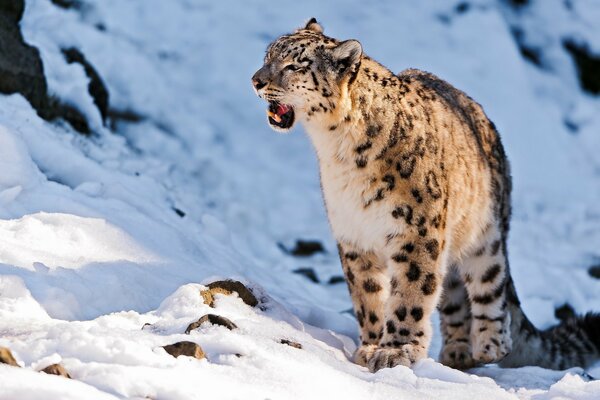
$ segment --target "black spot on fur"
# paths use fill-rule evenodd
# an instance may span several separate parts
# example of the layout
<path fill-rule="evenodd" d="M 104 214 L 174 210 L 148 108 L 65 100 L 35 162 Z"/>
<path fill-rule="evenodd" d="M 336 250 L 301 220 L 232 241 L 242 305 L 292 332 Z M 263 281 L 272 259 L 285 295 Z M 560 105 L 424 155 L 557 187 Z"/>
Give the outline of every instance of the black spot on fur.
<path fill-rule="evenodd" d="M 369 339 L 377 339 L 377 334 L 375 332 L 369 331 L 368 335 L 369 337 Z"/>
<path fill-rule="evenodd" d="M 411 191 L 411 193 L 413 197 L 417 203 L 422 203 L 423 201 L 423 199 L 418 189 L 414 188 Z"/>
<path fill-rule="evenodd" d="M 366 130 L 366 134 L 367 136 L 372 138 L 377 136 L 380 132 L 381 131 L 381 127 L 377 125 L 369 125 Z"/>
<path fill-rule="evenodd" d="M 492 303 L 502 295 L 504 289 L 504 285 L 500 285 L 495 291 L 491 293 L 487 293 L 483 295 L 477 295 L 473 296 L 472 301 L 479 304 L 488 304 Z"/>
<path fill-rule="evenodd" d="M 400 322 L 403 322 L 405 319 L 407 314 L 407 310 L 406 307 L 402 306 L 401 306 L 394 312 L 397 318 Z"/>
<path fill-rule="evenodd" d="M 400 263 L 401 262 L 408 262 L 408 258 L 407 254 L 403 253 L 397 253 L 392 256 L 392 259 L 396 262 Z"/>
<path fill-rule="evenodd" d="M 364 313 L 359 310 L 358 312 L 357 310 L 356 317 L 358 322 L 361 327 L 365 326 L 364 325 Z"/>
<path fill-rule="evenodd" d="M 396 164 L 396 169 L 402 179 L 408 179 L 412 174 L 415 168 L 416 164 L 416 155 L 403 155 L 400 160 Z"/>
<path fill-rule="evenodd" d="M 411 253 L 413 252 L 415 248 L 414 244 L 409 242 L 410 243 L 406 243 L 402 248 L 402 250 L 406 251 L 407 253 Z"/>
<path fill-rule="evenodd" d="M 500 272 L 501 272 L 502 268 L 500 264 L 495 264 L 491 266 L 490 266 L 486 272 L 484 274 L 481 279 L 481 283 L 486 283 L 493 282 Z"/>
<path fill-rule="evenodd" d="M 451 315 L 461 310 L 462 306 L 458 304 L 449 304 L 440 310 L 445 315 Z"/>
<path fill-rule="evenodd" d="M 353 272 L 348 268 L 346 272 L 346 275 L 348 280 L 351 285 L 354 285 L 355 281 L 355 276 Z"/>
<path fill-rule="evenodd" d="M 436 176 L 434 172 L 433 171 L 429 171 L 426 176 L 426 182 L 425 182 L 427 189 L 428 193 L 430 194 L 433 199 L 438 199 L 440 198 L 442 193 Z"/>
<path fill-rule="evenodd" d="M 379 320 L 376 314 L 372 311 L 370 312 L 369 313 L 369 321 L 372 323 L 370 324 L 374 324 Z"/>
<path fill-rule="evenodd" d="M 366 141 L 366 142 L 356 147 L 355 150 L 356 153 L 361 154 L 372 147 L 372 142 L 369 140 Z"/>
<path fill-rule="evenodd" d="M 311 70 L 311 74 L 313 81 L 314 86 L 317 87 L 319 86 L 319 83 L 317 78 L 314 72 L 312 71 Z"/>
<path fill-rule="evenodd" d="M 435 261 L 438 258 L 439 254 L 439 242 L 435 239 L 431 239 L 425 243 L 425 247 L 431 258 L 431 259 Z"/>
<path fill-rule="evenodd" d="M 498 252 L 501 244 L 501 240 L 497 240 L 493 242 L 490 247 L 490 254 L 491 256 L 495 256 Z"/>
<path fill-rule="evenodd" d="M 411 206 L 405 204 L 405 205 L 400 206 L 395 208 L 392 212 L 392 216 L 397 219 L 402 218 L 402 216 L 405 220 L 407 224 L 411 225 L 412 223 L 413 214 L 413 210 Z"/>
<path fill-rule="evenodd" d="M 395 179 L 393 175 L 387 174 L 383 176 L 382 181 L 386 183 L 387 183 L 387 188 L 390 192 L 391 191 L 394 189 L 395 185 Z"/>
<path fill-rule="evenodd" d="M 410 331 L 407 329 L 400 329 L 398 332 L 398 334 L 402 336 L 406 336 L 410 335 Z"/>
<path fill-rule="evenodd" d="M 423 294 L 428 295 L 429 295 L 433 294 L 436 288 L 437 280 L 434 274 L 430 273 L 426 275 L 425 279 L 421 288 Z"/>
<path fill-rule="evenodd" d="M 396 332 L 396 327 L 393 321 L 389 320 L 386 323 L 387 333 L 392 334 Z"/>
<path fill-rule="evenodd" d="M 370 293 L 374 293 L 379 292 L 382 288 L 378 283 L 373 280 L 374 279 L 368 278 L 370 279 L 365 280 L 363 284 L 363 287 L 366 292 Z"/>
<path fill-rule="evenodd" d="M 413 307 L 410 313 L 414 320 L 418 322 L 419 321 L 423 318 L 423 309 L 420 307 Z"/>
<path fill-rule="evenodd" d="M 362 168 L 366 167 L 367 163 L 367 159 L 364 157 L 359 157 L 355 160 L 357 168 Z"/>
<path fill-rule="evenodd" d="M 481 247 L 472 254 L 477 257 L 478 257 L 483 255 L 485 251 L 485 246 L 483 246 Z"/>
<path fill-rule="evenodd" d="M 421 269 L 419 265 L 415 262 L 411 262 L 409 266 L 409 269 L 406 275 L 409 281 L 413 282 L 418 280 L 420 277 L 421 273 Z"/>

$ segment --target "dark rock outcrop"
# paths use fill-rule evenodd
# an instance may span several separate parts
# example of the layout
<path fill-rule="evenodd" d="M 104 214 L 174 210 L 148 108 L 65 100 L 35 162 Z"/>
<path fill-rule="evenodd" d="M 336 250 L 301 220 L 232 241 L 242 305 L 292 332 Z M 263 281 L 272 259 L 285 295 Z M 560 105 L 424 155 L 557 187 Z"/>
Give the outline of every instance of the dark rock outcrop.
<path fill-rule="evenodd" d="M 595 265 L 590 267 L 588 270 L 589 275 L 594 278 L 599 279 L 600 279 L 600 263 L 599 265 Z"/>
<path fill-rule="evenodd" d="M 88 87 L 88 92 L 92 97 L 102 117 L 103 122 L 105 122 L 108 114 L 109 94 L 105 84 L 97 71 L 91 63 L 86 58 L 82 52 L 76 48 L 72 47 L 67 49 L 62 49 L 63 54 L 68 63 L 78 63 L 83 67 L 87 76 L 90 80 Z"/>
<path fill-rule="evenodd" d="M 166 352 L 174 357 L 185 356 L 193 357 L 198 359 L 202 359 L 206 358 L 205 354 L 201 347 L 197 344 L 192 342 L 186 341 L 182 341 L 169 345 L 163 346 Z"/>
<path fill-rule="evenodd" d="M 66 378 L 71 379 L 71 376 L 61 364 L 53 364 L 48 366 L 40 371 L 41 372 L 48 374 L 56 375 L 65 377 Z"/>
<path fill-rule="evenodd" d="M 243 302 L 250 306 L 254 307 L 258 304 L 258 300 L 250 290 L 245 285 L 238 281 L 232 280 L 222 280 L 213 282 L 207 285 L 209 290 L 200 291 L 205 303 L 211 307 L 214 307 L 214 295 L 218 293 L 229 295 L 236 292 Z"/>
<path fill-rule="evenodd" d="M 344 277 L 339 275 L 334 275 L 336 276 L 331 276 L 328 282 L 328 284 L 332 285 L 334 284 L 345 283 L 345 279 Z"/>
<path fill-rule="evenodd" d="M 579 43 L 571 39 L 567 39 L 563 41 L 563 45 L 566 51 L 570 54 L 574 61 L 577 68 L 578 76 L 581 88 L 588 93 L 595 95 L 600 95 L 600 54 L 593 54 L 586 44 Z"/>
<path fill-rule="evenodd" d="M 302 345 L 300 343 L 296 342 L 286 339 L 281 339 L 279 343 L 284 344 L 298 349 L 302 349 Z"/>
<path fill-rule="evenodd" d="M 13 366 L 19 366 L 16 361 L 14 357 L 8 348 L 2 347 L 0 347 L 0 363 L 1 363 Z"/>
<path fill-rule="evenodd" d="M 0 1 L 0 92 L 7 95 L 18 93 L 25 97 L 41 118 L 50 121 L 61 119 L 65 120 L 75 129 L 81 133 L 90 133 L 90 128 L 87 119 L 76 107 L 62 102 L 58 99 L 48 95 L 48 88 L 43 65 L 38 49 L 26 43 L 21 33 L 19 23 L 24 13 L 24 0 L 11 0 L 9 1 Z M 102 115 L 106 116 L 107 104 L 103 112 L 100 108 L 103 100 L 99 100 L 99 108 Z M 102 91 L 95 88 L 94 92 L 98 93 Z M 108 97 L 106 92 L 106 103 Z M 99 99 L 103 96 L 99 95 Z"/>
<path fill-rule="evenodd" d="M 282 243 L 278 243 L 278 247 L 284 252 L 291 255 L 298 257 L 308 257 L 313 255 L 317 253 L 324 253 L 326 252 L 321 242 L 314 240 L 304 240 L 300 239 L 296 241 L 296 242 L 294 247 L 290 249 L 286 248 Z"/>
<path fill-rule="evenodd" d="M 319 279 L 314 269 L 309 267 L 302 267 L 296 269 L 292 271 L 293 273 L 301 275 L 305 277 L 314 283 L 319 283 Z"/>
<path fill-rule="evenodd" d="M 213 325 L 217 325 L 222 326 L 230 330 L 236 329 L 237 325 L 228 319 L 224 317 L 218 315 L 212 314 L 208 314 L 203 316 L 199 319 L 188 326 L 185 332 L 187 335 L 193 330 L 199 328 L 202 324 L 207 322 Z"/>

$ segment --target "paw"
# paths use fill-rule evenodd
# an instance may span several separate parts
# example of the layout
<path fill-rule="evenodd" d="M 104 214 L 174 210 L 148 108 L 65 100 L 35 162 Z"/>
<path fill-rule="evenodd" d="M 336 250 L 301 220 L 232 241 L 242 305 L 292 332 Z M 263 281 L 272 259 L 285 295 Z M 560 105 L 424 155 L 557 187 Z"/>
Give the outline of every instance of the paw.
<path fill-rule="evenodd" d="M 512 351 L 512 340 L 509 333 L 503 329 L 500 333 L 495 332 L 492 330 L 488 330 L 471 337 L 473 358 L 476 363 L 482 363 L 486 364 L 491 363 L 497 363 Z"/>
<path fill-rule="evenodd" d="M 354 362 L 359 365 L 367 367 L 368 361 L 372 358 L 373 354 L 379 347 L 373 344 L 369 344 L 367 345 L 363 345 L 359 347 L 356 351 L 354 355 Z"/>
<path fill-rule="evenodd" d="M 371 372 L 375 372 L 383 368 L 392 368 L 398 365 L 402 365 L 408 367 L 410 367 L 417 359 L 422 358 L 411 344 L 406 344 L 399 348 L 380 348 L 376 350 L 368 361 L 367 366 Z"/>
<path fill-rule="evenodd" d="M 440 354 L 440 362 L 445 365 L 456 369 L 463 370 L 475 367 L 475 362 L 471 355 L 471 347 L 469 343 L 459 342 L 450 342 L 444 346 Z"/>

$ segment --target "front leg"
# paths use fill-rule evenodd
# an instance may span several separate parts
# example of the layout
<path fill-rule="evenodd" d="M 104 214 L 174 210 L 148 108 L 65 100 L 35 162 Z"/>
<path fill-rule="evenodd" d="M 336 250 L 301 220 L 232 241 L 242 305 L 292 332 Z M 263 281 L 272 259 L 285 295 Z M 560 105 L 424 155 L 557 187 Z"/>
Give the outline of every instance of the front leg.
<path fill-rule="evenodd" d="M 373 353 L 378 349 L 379 342 L 383 335 L 384 310 L 385 300 L 389 293 L 389 280 L 386 274 L 384 265 L 374 253 L 361 251 L 349 244 L 339 243 L 338 248 L 343 268 L 354 308 L 355 313 L 360 329 L 360 345 L 354 356 L 355 363 L 366 366 Z"/>
<path fill-rule="evenodd" d="M 414 230 L 409 227 L 406 232 L 390 238 L 386 250 L 388 256 L 387 269 L 391 284 L 391 293 L 385 304 L 385 327 L 379 350 L 375 350 L 368 364 L 370 371 L 376 371 L 382 368 L 400 365 L 410 366 L 416 361 L 426 357 L 432 334 L 430 315 L 436 306 L 439 295 L 439 288 L 443 278 L 440 267 L 443 249 L 443 242 L 434 229 L 428 234 L 423 234 L 423 230 Z"/>

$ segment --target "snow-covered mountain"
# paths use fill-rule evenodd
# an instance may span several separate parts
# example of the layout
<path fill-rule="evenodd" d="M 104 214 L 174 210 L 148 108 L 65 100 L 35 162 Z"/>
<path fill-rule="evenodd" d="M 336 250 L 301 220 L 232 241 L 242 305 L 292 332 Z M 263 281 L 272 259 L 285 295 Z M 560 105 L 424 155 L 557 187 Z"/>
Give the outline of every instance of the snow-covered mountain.
<path fill-rule="evenodd" d="M 0 101 L 0 346 L 9 348 L 22 368 L 0 365 L 0 399 L 227 398 L 307 399 L 311 398 L 536 399 L 600 399 L 600 384 L 578 369 L 560 372 L 529 368 L 503 370 L 490 366 L 462 373 L 435 363 L 440 344 L 433 344 L 429 358 L 411 370 L 400 366 L 372 374 L 348 361 L 358 334 L 324 211 L 313 150 L 300 127 L 290 135 L 275 135 L 265 123 L 265 104 L 251 91 L 250 76 L 260 67 L 267 43 L 316 16 L 331 37 L 360 39 L 367 54 L 396 71 L 411 67 L 428 70 L 449 81 L 481 103 L 500 131 L 512 165 L 515 188 L 509 254 L 516 286 L 528 316 L 539 328 L 556 324 L 555 310 L 583 312 L 600 309 L 600 24 L 600 3 L 593 0 L 555 0 L 381 1 L 370 4 L 357 0 L 296 2 L 177 0 L 26 0 L 22 19 L 12 19 L 20 1 L 0 5 Z M 236 297 L 217 295 L 214 309 L 203 303 L 200 291 L 220 277 L 244 281 L 260 298 L 260 306 L 250 307 Z M 171 358 L 161 346 L 181 341 L 199 343 L 207 359 Z M 208 312 L 225 316 L 238 326 L 232 330 L 206 325 L 185 335 L 187 325 Z M 22 78 L 14 88 L 5 70 L 19 53 L 27 66 L 39 79 Z M 36 372 L 53 363 L 62 363 L 73 380 Z M 307 242 L 315 253 L 304 257 L 292 254 L 298 240 Z M 21 35 L 20 49 L 6 47 Z M 600 377 L 600 365 L 586 372 Z"/>

